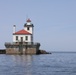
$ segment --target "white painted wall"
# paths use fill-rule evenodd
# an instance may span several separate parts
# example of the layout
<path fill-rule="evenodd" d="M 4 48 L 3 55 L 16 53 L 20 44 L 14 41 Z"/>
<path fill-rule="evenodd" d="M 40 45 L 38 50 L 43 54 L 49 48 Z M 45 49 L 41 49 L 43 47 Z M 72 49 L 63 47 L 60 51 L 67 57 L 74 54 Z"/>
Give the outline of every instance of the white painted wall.
<path fill-rule="evenodd" d="M 25 30 L 31 33 L 32 35 L 33 33 L 33 27 L 28 27 L 31 29 L 27 30 L 27 27 L 24 27 L 24 31 Z"/>
<path fill-rule="evenodd" d="M 21 41 L 21 37 L 23 37 L 23 42 L 31 42 L 32 40 L 31 39 L 31 35 L 13 35 L 13 42 L 20 42 Z M 26 36 L 28 36 L 28 40 L 25 39 Z M 16 40 L 16 36 L 18 36 L 18 40 Z"/>

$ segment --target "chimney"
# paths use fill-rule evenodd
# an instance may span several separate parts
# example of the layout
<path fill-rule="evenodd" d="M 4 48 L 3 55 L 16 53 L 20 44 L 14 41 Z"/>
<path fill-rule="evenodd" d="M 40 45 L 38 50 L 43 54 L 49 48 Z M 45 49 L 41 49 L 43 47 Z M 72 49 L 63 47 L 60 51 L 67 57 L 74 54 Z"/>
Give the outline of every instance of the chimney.
<path fill-rule="evenodd" d="M 13 33 L 17 32 L 16 31 L 16 25 L 13 25 Z"/>

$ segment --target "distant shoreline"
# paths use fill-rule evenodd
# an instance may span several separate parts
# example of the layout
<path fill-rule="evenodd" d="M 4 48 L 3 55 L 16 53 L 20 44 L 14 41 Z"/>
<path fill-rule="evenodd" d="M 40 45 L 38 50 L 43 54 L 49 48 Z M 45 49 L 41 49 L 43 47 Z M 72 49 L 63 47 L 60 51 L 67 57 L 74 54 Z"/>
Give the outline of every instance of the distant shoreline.
<path fill-rule="evenodd" d="M 76 51 L 50 51 L 53 53 L 76 53 Z"/>

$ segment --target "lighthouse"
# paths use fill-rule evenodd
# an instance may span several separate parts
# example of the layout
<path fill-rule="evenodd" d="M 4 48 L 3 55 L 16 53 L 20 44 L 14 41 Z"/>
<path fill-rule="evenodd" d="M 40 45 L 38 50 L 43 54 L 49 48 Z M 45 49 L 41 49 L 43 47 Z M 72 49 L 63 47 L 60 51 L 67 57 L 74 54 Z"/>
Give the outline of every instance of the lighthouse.
<path fill-rule="evenodd" d="M 5 44 L 6 50 L 6 54 L 37 54 L 39 50 L 40 44 L 40 43 L 32 41 L 35 39 L 33 38 L 34 32 L 34 26 L 31 20 L 29 19 L 27 19 L 26 22 L 25 24 L 24 22 L 23 29 L 16 31 L 16 25 L 13 25 L 13 42 L 11 43 L 6 42 Z"/>
<path fill-rule="evenodd" d="M 27 19 L 26 23 L 24 24 L 24 28 L 16 32 L 15 33 L 16 27 L 15 29 L 16 26 L 14 24 L 13 29 L 14 29 L 13 32 L 14 30 L 13 37 L 13 42 L 16 43 L 20 42 L 25 43 L 29 44 L 27 43 L 33 43 L 33 34 L 34 26 L 31 21 L 30 19 Z"/>
<path fill-rule="evenodd" d="M 31 33 L 31 39 L 30 39 L 32 43 L 33 41 L 34 29 L 34 25 L 32 24 L 30 19 L 28 19 L 24 25 L 24 30 L 29 31 L 27 32 Z"/>

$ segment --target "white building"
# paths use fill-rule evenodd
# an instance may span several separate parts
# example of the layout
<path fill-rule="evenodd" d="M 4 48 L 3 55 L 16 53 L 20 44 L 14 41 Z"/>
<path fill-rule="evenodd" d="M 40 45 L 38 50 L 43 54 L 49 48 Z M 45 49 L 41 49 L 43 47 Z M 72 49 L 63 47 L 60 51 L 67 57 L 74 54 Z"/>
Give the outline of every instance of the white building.
<path fill-rule="evenodd" d="M 34 28 L 33 24 L 32 24 L 30 19 L 27 19 L 26 23 L 24 25 L 24 29 L 20 30 L 16 32 L 16 25 L 14 25 L 13 30 L 13 42 L 17 42 L 15 43 L 20 42 L 28 43 L 31 42 L 29 43 L 33 42 L 33 26 Z"/>

